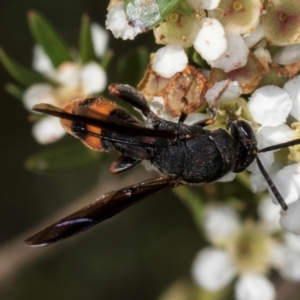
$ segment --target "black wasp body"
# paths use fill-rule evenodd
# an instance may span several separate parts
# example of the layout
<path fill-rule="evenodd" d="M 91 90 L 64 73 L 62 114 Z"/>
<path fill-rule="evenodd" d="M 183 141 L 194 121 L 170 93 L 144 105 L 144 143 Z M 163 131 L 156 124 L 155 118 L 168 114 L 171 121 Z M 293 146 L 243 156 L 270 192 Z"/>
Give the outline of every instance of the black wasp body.
<path fill-rule="evenodd" d="M 186 116 L 184 112 L 177 123 L 171 122 L 161 119 L 152 112 L 142 94 L 131 86 L 119 84 L 110 85 L 110 93 L 126 101 L 142 112 L 146 119 L 145 124 L 135 118 L 124 109 L 105 99 L 92 97 L 75 101 L 67 105 L 63 110 L 51 105 L 41 104 L 35 106 L 34 110 L 62 118 L 62 124 L 66 131 L 78 138 L 87 146 L 97 151 L 118 151 L 122 154 L 113 162 L 110 168 L 111 173 L 115 174 L 128 170 L 144 160 L 148 160 L 164 175 L 160 178 L 147 181 L 104 194 L 91 204 L 48 227 L 26 240 L 26 244 L 33 246 L 49 244 L 68 237 L 85 230 L 113 216 L 119 212 L 148 196 L 184 184 L 201 184 L 216 181 L 231 171 L 237 173 L 243 171 L 256 159 L 262 173 L 282 208 L 286 210 L 287 206 L 263 167 L 257 155 L 259 153 L 299 144 L 300 140 L 296 140 L 286 143 L 258 150 L 254 131 L 249 123 L 243 120 L 239 120 L 231 111 L 227 110 L 227 130 L 223 129 L 207 130 L 206 126 L 213 123 L 216 115 L 216 111 L 213 105 L 208 109 L 212 117 L 189 126 L 183 123 Z"/>

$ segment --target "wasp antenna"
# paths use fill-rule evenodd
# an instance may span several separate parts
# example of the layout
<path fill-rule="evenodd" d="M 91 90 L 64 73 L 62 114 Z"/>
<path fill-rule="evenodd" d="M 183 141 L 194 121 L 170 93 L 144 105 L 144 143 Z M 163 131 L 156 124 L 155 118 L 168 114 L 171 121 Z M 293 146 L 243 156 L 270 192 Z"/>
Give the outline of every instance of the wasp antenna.
<path fill-rule="evenodd" d="M 259 158 L 257 157 L 256 156 L 257 163 L 260 170 L 262 174 L 270 188 L 276 199 L 284 211 L 285 211 L 289 208 L 288 207 L 285 201 L 276 187 L 268 174 L 262 164 Z"/>
<path fill-rule="evenodd" d="M 292 140 L 284 143 L 277 144 L 272 146 L 266 147 L 262 149 L 258 150 L 258 153 L 262 152 L 266 152 L 274 150 L 276 150 L 297 145 L 300 144 L 300 139 L 294 139 L 296 140 Z"/>
<path fill-rule="evenodd" d="M 231 81 L 230 79 L 227 79 L 225 84 L 224 86 L 217 96 L 210 105 L 209 108 L 210 109 L 215 109 L 216 106 L 218 102 L 222 96 L 229 86 L 229 85 Z"/>

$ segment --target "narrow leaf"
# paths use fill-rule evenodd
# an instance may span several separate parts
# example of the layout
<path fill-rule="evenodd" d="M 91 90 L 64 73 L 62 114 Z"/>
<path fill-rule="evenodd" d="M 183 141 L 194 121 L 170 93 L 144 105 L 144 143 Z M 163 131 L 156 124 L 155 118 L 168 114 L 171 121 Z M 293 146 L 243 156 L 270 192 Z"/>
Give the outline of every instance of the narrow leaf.
<path fill-rule="evenodd" d="M 22 84 L 26 86 L 29 86 L 36 83 L 43 82 L 45 81 L 44 77 L 40 74 L 33 71 L 23 66 L 18 63 L 7 54 L 4 50 L 0 48 L 0 60 L 2 64 L 9 74 L 17 81 Z"/>
<path fill-rule="evenodd" d="M 139 27 L 141 30 L 146 31 L 154 27 L 158 23 L 162 21 L 169 14 L 176 9 L 176 8 L 183 0 L 153 0 L 149 1 L 141 0 L 125 0 L 125 11 L 127 15 L 128 21 L 132 27 Z"/>
<path fill-rule="evenodd" d="M 92 151 L 79 143 L 72 146 L 58 147 L 53 149 L 49 149 L 35 154 L 28 158 L 25 163 L 25 167 L 29 170 L 33 172 L 40 173 L 54 173 L 54 172 L 71 170 L 89 165 L 99 160 L 99 153 Z"/>
<path fill-rule="evenodd" d="M 97 60 L 97 59 L 94 48 L 91 32 L 91 24 L 90 19 L 88 15 L 84 14 L 82 18 L 80 34 L 79 47 L 81 60 L 83 64 L 93 60 Z"/>
<path fill-rule="evenodd" d="M 72 61 L 72 57 L 64 41 L 50 23 L 44 19 L 41 15 L 31 10 L 28 15 L 28 20 L 31 31 L 34 38 L 37 43 L 42 46 L 43 49 L 49 57 L 54 67 L 58 67 L 62 63 L 66 61 Z"/>

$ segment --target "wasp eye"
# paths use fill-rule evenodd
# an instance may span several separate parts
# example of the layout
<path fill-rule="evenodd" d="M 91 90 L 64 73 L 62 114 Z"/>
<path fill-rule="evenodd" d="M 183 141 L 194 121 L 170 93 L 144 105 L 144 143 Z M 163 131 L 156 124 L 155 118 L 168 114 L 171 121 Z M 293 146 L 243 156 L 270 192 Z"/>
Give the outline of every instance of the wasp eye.
<path fill-rule="evenodd" d="M 237 125 L 239 131 L 241 131 L 246 138 L 251 139 L 253 136 L 254 138 L 254 132 L 252 127 L 248 122 L 244 121 L 238 121 L 237 123 L 238 127 Z"/>

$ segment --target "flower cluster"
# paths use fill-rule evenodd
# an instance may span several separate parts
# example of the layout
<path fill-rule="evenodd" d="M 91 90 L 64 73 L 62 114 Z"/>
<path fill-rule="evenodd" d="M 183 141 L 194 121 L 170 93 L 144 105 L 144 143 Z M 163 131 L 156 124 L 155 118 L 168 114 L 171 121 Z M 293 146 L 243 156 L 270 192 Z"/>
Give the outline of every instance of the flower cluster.
<path fill-rule="evenodd" d="M 299 70 L 300 52 L 300 7 L 295 0 L 263 2 L 259 0 L 252 1 L 212 0 L 203 1 L 195 0 L 187 0 L 188 10 L 180 1 L 170 14 L 163 15 L 163 7 L 156 7 L 153 3 L 146 7 L 150 13 L 146 16 L 139 13 L 140 1 L 126 1 L 116 0 L 109 3 L 106 27 L 111 30 L 115 37 L 132 40 L 137 34 L 153 28 L 156 43 L 165 45 L 153 55 L 150 66 L 152 73 L 147 70 L 146 81 L 142 80 L 142 90 L 154 111 L 165 118 L 176 121 L 175 117 L 180 115 L 179 101 L 169 86 L 173 84 L 173 90 L 178 90 L 182 87 L 196 81 L 201 84 L 205 97 L 197 90 L 198 107 L 188 99 L 188 104 L 195 110 L 216 98 L 224 86 L 229 78 L 231 82 L 219 101 L 220 122 L 216 121 L 216 126 L 222 126 L 222 102 L 234 110 L 237 115 L 251 123 L 256 132 L 259 149 L 272 145 L 286 142 L 299 137 L 300 103 L 300 77 L 296 76 Z M 260 160 L 276 186 L 291 209 L 282 214 L 281 224 L 288 230 L 300 234 L 300 222 L 294 220 L 295 211 L 300 211 L 300 197 L 299 156 L 295 145 L 287 154 L 287 150 L 273 151 L 259 154 Z M 255 161 L 249 168 L 252 191 L 262 191 L 269 188 Z M 187 73 L 190 61 L 205 67 L 201 70 L 207 78 L 207 82 L 199 79 L 199 75 L 194 72 Z M 195 117 L 191 108 L 188 112 L 191 123 L 208 116 L 199 114 Z M 178 78 L 178 74 L 188 82 L 183 84 Z M 225 180 L 232 180 L 235 175 L 229 174 Z M 278 203 L 270 190 L 273 203 Z M 168 95 L 173 95 L 172 99 L 167 99 Z"/>
<path fill-rule="evenodd" d="M 88 95 L 100 93 L 106 88 L 107 80 L 103 62 L 107 61 L 108 32 L 96 23 L 91 23 L 88 16 L 84 15 L 82 19 L 79 48 L 70 50 L 64 41 L 51 25 L 38 13 L 31 11 L 28 15 L 28 19 L 36 45 L 33 51 L 33 62 L 32 66 L 33 70 L 28 69 L 20 65 L 11 58 L 2 50 L 0 54 L 0 59 L 4 66 L 8 71 L 21 85 L 25 85 L 25 89 L 14 84 L 10 85 L 11 89 L 9 91 L 14 95 L 22 99 L 25 107 L 32 113 L 32 108 L 35 104 L 42 103 L 48 103 L 63 108 L 68 102 L 77 98 L 84 97 Z M 60 124 L 59 119 L 52 117 L 42 117 L 37 114 L 31 119 L 35 121 L 32 131 L 35 138 L 40 144 L 46 144 L 54 142 L 64 135 L 65 131 Z"/>
<path fill-rule="evenodd" d="M 288 280 L 300 281 L 300 238 L 290 233 L 280 231 L 279 220 L 279 208 L 273 205 L 269 199 L 263 199 L 260 204 L 258 210 L 260 220 L 255 222 L 251 221 L 241 222 L 236 212 L 232 207 L 225 205 L 211 205 L 206 207 L 204 215 L 204 230 L 208 239 L 213 245 L 213 247 L 208 247 L 201 250 L 197 255 L 192 266 L 192 274 L 195 282 L 203 288 L 209 290 L 216 291 L 224 287 L 238 275 L 235 287 L 236 300 L 249 299 L 247 300 L 261 299 L 270 300 L 275 299 L 275 288 L 271 282 L 267 277 L 272 268 L 277 270 L 282 277 Z"/>
<path fill-rule="evenodd" d="M 98 62 L 93 61 L 83 64 L 79 61 L 75 62 L 66 61 L 61 64 L 55 69 L 49 58 L 41 47 L 37 45 L 34 49 L 33 64 L 33 69 L 43 74 L 48 82 L 35 84 L 26 89 L 23 95 L 24 106 L 30 111 L 35 104 L 42 103 L 48 103 L 62 108 L 71 100 L 81 97 L 102 92 L 106 87 L 107 81 L 105 71 Z M 33 127 L 33 135 L 39 143 L 44 144 L 54 142 L 65 134 L 65 130 L 61 126 L 58 118 L 47 116 L 36 122 Z M 108 37 L 107 32 L 97 24 L 93 24 L 91 28 L 93 40 L 95 47 L 96 54 L 100 59 L 105 54 Z"/>
<path fill-rule="evenodd" d="M 145 5 L 136 1 L 110 1 L 106 24 L 116 38 L 132 39 L 138 34 L 153 27 L 156 43 L 166 45 L 157 51 L 153 64 L 153 69 L 162 76 L 169 78 L 184 69 L 188 61 L 186 50 L 191 47 L 214 69 L 221 69 L 227 73 L 246 66 L 250 59 L 252 63 L 251 77 L 260 77 L 270 70 L 267 63 L 271 62 L 271 52 L 266 48 L 267 44 L 282 46 L 274 58 L 274 62 L 285 65 L 291 64 L 299 60 L 299 32 L 300 19 L 298 15 L 299 7 L 296 0 L 280 1 L 274 1 L 263 6 L 262 1 L 258 0 L 252 1 L 212 0 L 204 1 L 190 0 L 186 1 L 189 6 L 190 10 L 176 9 L 170 14 L 165 17 L 161 15 L 155 15 L 155 10 L 162 10 L 160 6 L 156 8 L 154 4 Z M 149 20 L 143 15 L 137 13 L 143 5 L 144 10 L 153 10 L 153 24 L 146 27 L 145 23 Z M 258 78 L 252 78 L 252 84 L 256 84 L 252 90 L 258 85 Z"/>

